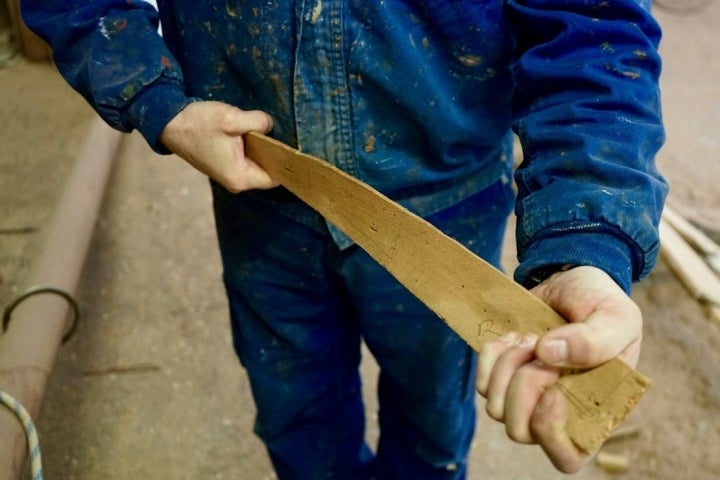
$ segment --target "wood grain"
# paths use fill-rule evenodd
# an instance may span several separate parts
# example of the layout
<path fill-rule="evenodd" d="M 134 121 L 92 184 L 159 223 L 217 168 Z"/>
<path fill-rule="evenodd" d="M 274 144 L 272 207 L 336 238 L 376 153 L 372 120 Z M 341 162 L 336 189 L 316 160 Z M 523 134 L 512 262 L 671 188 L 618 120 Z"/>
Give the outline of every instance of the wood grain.
<path fill-rule="evenodd" d="M 564 319 L 536 297 L 502 273 L 430 224 L 365 184 L 326 162 L 298 151 L 260 134 L 252 133 L 245 136 L 246 155 L 261 166 L 277 181 L 333 223 L 365 250 L 443 320 L 477 352 L 486 341 L 510 331 L 541 334 L 565 323 Z M 570 437 L 580 450 L 593 453 L 633 409 L 649 386 L 649 380 L 617 358 L 594 369 L 580 372 L 569 371 L 558 381 L 558 386 L 569 400 L 570 414 L 567 430 Z"/>

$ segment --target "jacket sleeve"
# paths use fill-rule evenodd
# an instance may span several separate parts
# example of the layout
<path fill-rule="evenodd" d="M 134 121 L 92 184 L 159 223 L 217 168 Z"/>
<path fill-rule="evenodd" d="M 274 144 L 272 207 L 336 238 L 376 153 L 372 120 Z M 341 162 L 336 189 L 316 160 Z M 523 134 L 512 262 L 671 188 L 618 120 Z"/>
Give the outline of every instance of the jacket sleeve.
<path fill-rule="evenodd" d="M 631 282 L 641 280 L 655 265 L 659 249 L 658 225 L 668 186 L 656 170 L 654 158 L 665 138 L 662 124 L 658 83 L 661 63 L 657 50 L 661 34 L 659 27 L 640 0 L 506 0 L 507 13 L 513 32 L 515 54 L 511 69 L 516 86 L 513 126 L 520 138 L 525 158 L 516 173 L 518 196 L 516 207 L 519 268 L 514 272 L 517 282 L 530 286 L 535 273 L 563 265 L 593 265 L 609 273 L 624 290 L 630 292 Z"/>
<path fill-rule="evenodd" d="M 166 124 L 191 101 L 184 93 L 181 69 L 158 33 L 158 14 L 154 7 L 147 2 L 136 0 L 22 0 L 21 5 L 23 17 L 27 25 L 50 44 L 56 66 L 67 82 L 85 98 L 106 122 L 115 128 L 126 132 L 137 128 L 155 150 L 162 153 L 168 153 L 158 142 L 158 136 Z"/>

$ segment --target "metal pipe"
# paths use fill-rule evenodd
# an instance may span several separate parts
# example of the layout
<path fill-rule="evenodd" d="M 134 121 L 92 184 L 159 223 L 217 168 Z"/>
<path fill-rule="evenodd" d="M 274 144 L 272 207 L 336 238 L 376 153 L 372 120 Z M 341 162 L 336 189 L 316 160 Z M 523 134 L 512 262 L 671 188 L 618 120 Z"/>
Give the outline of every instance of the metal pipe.
<path fill-rule="evenodd" d="M 0 389 L 10 394 L 21 403 L 33 418 L 37 418 L 49 377 L 54 366 L 59 346 L 70 327 L 68 320 L 71 303 L 60 292 L 73 295 L 77 287 L 111 169 L 122 135 L 97 118 L 91 125 L 80 154 L 48 226 L 44 247 L 34 263 L 26 282 L 30 287 L 43 286 L 49 287 L 16 303 L 4 334 L 0 338 Z M 21 425 L 9 410 L 0 408 L 0 479 L 18 480 L 23 472 L 27 450 L 25 435 Z"/>

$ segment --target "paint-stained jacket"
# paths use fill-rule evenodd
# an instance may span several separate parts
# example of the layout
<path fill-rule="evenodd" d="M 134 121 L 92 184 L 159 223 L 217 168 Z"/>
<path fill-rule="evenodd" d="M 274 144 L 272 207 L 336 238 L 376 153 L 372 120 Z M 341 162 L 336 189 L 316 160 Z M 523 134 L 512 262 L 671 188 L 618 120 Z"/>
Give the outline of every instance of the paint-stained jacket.
<path fill-rule="evenodd" d="M 269 112 L 275 119 L 274 137 L 324 158 L 422 215 L 432 214 L 499 180 L 508 181 L 512 170 L 512 125 L 522 141 L 525 160 L 516 173 L 519 255 L 521 262 L 515 277 L 524 283 L 532 271 L 551 264 L 592 264 L 607 270 L 625 289 L 652 269 L 658 253 L 657 225 L 667 187 L 654 168 L 654 156 L 664 140 L 659 103 L 659 28 L 647 11 L 649 0 L 178 0 L 158 0 L 163 38 L 157 34 L 158 15 L 150 4 L 136 0 L 23 0 L 25 21 L 53 45 L 55 63 L 68 82 L 85 96 L 106 121 L 125 132 L 137 128 L 156 151 L 164 151 L 157 138 L 166 123 L 192 100 L 211 99 Z M 273 202 L 287 193 L 277 190 L 249 194 Z M 293 202 L 281 201 L 283 212 L 295 216 Z M 333 229 L 336 241 L 343 247 L 350 241 Z"/>

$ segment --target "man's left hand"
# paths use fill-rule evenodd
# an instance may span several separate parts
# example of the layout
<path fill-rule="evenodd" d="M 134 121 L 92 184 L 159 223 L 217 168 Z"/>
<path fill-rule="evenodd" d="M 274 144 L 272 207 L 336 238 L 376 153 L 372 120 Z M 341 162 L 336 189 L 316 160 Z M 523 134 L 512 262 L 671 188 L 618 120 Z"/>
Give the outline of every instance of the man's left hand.
<path fill-rule="evenodd" d="M 508 436 L 519 443 L 538 443 L 557 469 L 566 473 L 578 472 L 592 457 L 574 446 L 565 429 L 568 417 L 567 400 L 555 385 L 562 368 L 593 368 L 617 356 L 633 367 L 637 364 L 642 336 L 642 316 L 638 307 L 606 273 L 594 267 L 577 267 L 567 271 L 555 273 L 531 291 L 565 318 L 569 323 L 550 331 L 539 338 L 531 334 L 510 333 L 483 346 L 480 353 L 476 389 L 487 400 L 486 409 L 489 416 L 505 424 Z"/>

